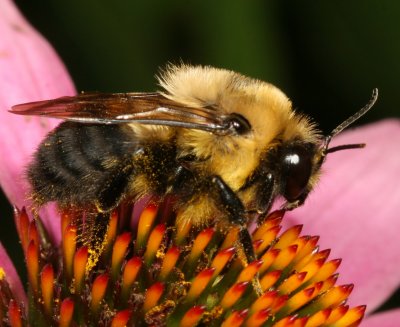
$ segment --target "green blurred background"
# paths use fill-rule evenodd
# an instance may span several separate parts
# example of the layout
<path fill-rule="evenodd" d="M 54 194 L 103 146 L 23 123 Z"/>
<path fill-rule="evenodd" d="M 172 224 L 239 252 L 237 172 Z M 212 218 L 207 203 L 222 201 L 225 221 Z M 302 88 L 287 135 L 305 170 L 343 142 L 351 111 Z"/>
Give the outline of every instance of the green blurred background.
<path fill-rule="evenodd" d="M 77 90 L 111 92 L 134 91 L 152 91 L 156 89 L 154 75 L 168 62 L 185 62 L 195 64 L 206 64 L 230 69 L 271 82 L 284 90 L 292 100 L 295 107 L 315 118 L 326 133 L 365 104 L 370 97 L 372 88 L 379 87 L 380 98 L 375 108 L 358 123 L 363 123 L 400 115 L 399 79 L 400 73 L 400 3 L 392 0 L 280 1 L 255 0 L 251 1 L 183 1 L 73 0 L 65 1 L 43 0 L 39 1 L 17 0 L 17 4 L 25 15 L 56 49 L 66 64 L 76 84 Z M 10 233 L 13 225 L 0 230 L 0 238 L 10 250 L 10 244 L 15 244 L 16 235 Z M 1 216 L 11 217 L 11 210 L 4 196 L 1 200 Z M 400 302 L 400 295 L 396 293 L 387 307 L 398 306 Z"/>

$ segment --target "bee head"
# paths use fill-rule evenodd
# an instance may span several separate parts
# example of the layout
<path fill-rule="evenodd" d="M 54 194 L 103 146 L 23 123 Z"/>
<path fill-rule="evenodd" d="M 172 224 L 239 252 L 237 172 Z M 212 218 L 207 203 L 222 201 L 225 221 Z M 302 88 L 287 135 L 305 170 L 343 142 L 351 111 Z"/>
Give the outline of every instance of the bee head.
<path fill-rule="evenodd" d="M 329 147 L 332 138 L 338 134 L 362 116 L 372 108 L 376 101 L 378 96 L 378 90 L 374 88 L 371 99 L 363 108 L 339 125 L 328 135 L 323 139 L 322 144 L 318 145 L 311 143 L 293 141 L 283 146 L 280 152 L 281 178 L 281 193 L 287 201 L 288 208 L 296 207 L 304 202 L 313 184 L 312 177 L 317 174 L 328 154 L 338 151 L 349 149 L 363 148 L 366 144 L 344 144 L 333 147 Z"/>

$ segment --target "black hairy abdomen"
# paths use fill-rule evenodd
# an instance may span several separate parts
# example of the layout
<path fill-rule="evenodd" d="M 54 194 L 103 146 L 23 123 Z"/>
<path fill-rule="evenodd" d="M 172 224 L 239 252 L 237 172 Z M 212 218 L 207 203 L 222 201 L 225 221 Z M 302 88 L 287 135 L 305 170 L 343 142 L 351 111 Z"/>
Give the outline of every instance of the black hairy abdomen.
<path fill-rule="evenodd" d="M 34 157 L 33 161 L 28 170 L 28 176 L 33 189 L 34 199 L 39 205 L 50 201 L 56 201 L 61 204 L 87 204 L 96 200 L 113 180 L 115 185 L 109 185 L 115 188 L 117 192 L 122 192 L 121 188 L 125 188 L 133 169 L 125 167 L 131 163 L 133 155 L 140 147 L 139 143 L 135 138 L 132 131 L 126 125 L 114 125 L 84 124 L 72 122 L 64 122 L 47 136 L 40 146 Z M 119 178 L 115 181 L 114 177 Z"/>

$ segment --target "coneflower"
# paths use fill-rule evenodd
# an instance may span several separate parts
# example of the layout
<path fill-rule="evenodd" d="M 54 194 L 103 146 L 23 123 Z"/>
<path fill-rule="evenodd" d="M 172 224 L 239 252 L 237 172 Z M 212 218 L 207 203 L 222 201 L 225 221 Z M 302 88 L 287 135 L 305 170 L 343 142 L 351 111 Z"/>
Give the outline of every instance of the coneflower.
<path fill-rule="evenodd" d="M 137 222 L 132 226 L 131 212 L 124 210 L 115 211 L 111 216 L 102 252 L 93 255 L 89 242 L 79 235 L 80 230 L 85 227 L 79 216 L 65 212 L 61 215 L 62 241 L 60 246 L 53 245 L 40 217 L 30 220 L 25 210 L 15 212 L 15 220 L 25 256 L 28 275 L 28 293 L 27 302 L 20 301 L 13 295 L 7 282 L 7 276 L 2 276 L 0 283 L 0 317 L 5 325 L 16 326 L 192 326 L 199 324 L 213 326 L 357 326 L 364 315 L 365 306 L 350 307 L 345 303 L 353 288 L 353 284 L 337 285 L 339 259 L 328 260 L 329 250 L 318 250 L 318 236 L 301 235 L 302 226 L 297 225 L 282 232 L 281 223 L 284 211 L 276 211 L 270 214 L 262 225 L 252 233 L 253 245 L 258 259 L 246 265 L 239 257 L 236 250 L 237 232 L 234 228 L 228 233 L 223 233 L 213 226 L 201 230 L 189 225 L 175 227 L 173 215 L 165 215 L 157 205 L 150 203 L 143 209 Z M 263 294 L 256 293 L 253 283 L 257 278 Z M 95 256 L 97 262 L 91 262 Z"/>

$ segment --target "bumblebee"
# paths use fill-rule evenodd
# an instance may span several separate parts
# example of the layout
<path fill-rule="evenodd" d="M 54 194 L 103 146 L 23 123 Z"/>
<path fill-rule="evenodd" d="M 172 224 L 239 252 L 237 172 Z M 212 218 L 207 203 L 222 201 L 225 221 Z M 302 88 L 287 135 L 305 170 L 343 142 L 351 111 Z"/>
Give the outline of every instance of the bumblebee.
<path fill-rule="evenodd" d="M 105 217 L 123 201 L 135 201 L 150 193 L 162 199 L 171 194 L 175 199 L 176 224 L 206 225 L 214 222 L 224 230 L 236 225 L 240 228 L 239 237 L 247 261 L 255 260 L 255 256 L 247 226 L 250 217 L 257 215 L 260 223 L 269 211 L 275 198 L 280 195 L 286 200 L 285 209 L 292 209 L 303 204 L 318 179 L 321 167 L 327 154 L 338 150 L 361 147 L 361 143 L 329 148 L 329 142 L 333 137 L 369 110 L 377 99 L 377 89 L 373 91 L 372 99 L 365 107 L 341 124 L 324 138 L 308 117 L 293 110 L 291 103 L 285 94 L 272 84 L 246 77 L 235 72 L 211 67 L 182 65 L 178 66 L 170 65 L 158 78 L 162 91 L 151 93 L 121 93 L 113 94 L 91 93 L 17 105 L 12 108 L 14 114 L 54 117 L 65 120 L 46 137 L 39 147 L 28 169 L 28 177 L 32 187 L 32 197 L 37 207 L 54 200 L 61 207 L 91 208 Z"/>

